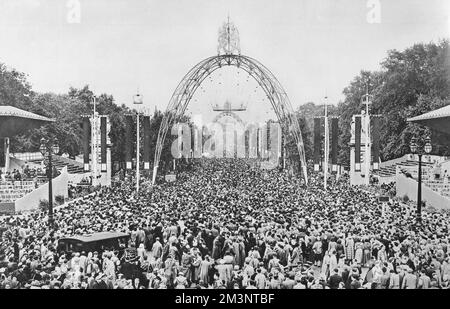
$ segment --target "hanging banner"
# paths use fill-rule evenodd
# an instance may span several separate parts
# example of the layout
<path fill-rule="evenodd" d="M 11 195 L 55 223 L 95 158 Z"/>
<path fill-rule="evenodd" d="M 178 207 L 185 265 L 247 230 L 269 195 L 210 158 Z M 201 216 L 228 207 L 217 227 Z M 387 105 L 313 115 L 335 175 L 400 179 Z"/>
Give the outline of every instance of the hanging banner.
<path fill-rule="evenodd" d="M 374 171 L 379 169 L 379 165 L 380 157 L 379 155 L 380 151 L 380 136 L 379 132 L 380 128 L 379 121 L 380 119 L 377 117 L 373 117 L 373 121 L 372 134 L 372 141 L 373 161 L 373 167 Z"/>
<path fill-rule="evenodd" d="M 329 128 L 328 117 L 325 117 L 324 120 L 324 152 L 323 150 L 324 156 L 324 164 L 323 169 L 325 174 L 326 171 L 328 174 L 329 166 L 329 147 L 330 147 L 329 143 L 329 139 L 330 135 L 329 132 Z"/>
<path fill-rule="evenodd" d="M 100 119 L 101 142 L 101 171 L 106 173 L 107 169 L 107 158 L 106 154 L 107 140 L 107 117 L 103 116 Z"/>
<path fill-rule="evenodd" d="M 320 118 L 314 118 L 314 153 L 313 157 L 314 167 L 314 171 L 319 171 L 320 165 L 320 159 L 321 143 L 320 128 L 321 130 Z"/>
<path fill-rule="evenodd" d="M 143 150 L 143 155 L 144 169 L 149 171 L 150 167 L 150 120 L 150 116 L 144 116 L 143 119 L 143 129 L 144 133 Z"/>
<path fill-rule="evenodd" d="M 332 156 L 331 160 L 332 166 L 332 170 L 333 172 L 337 172 L 337 158 L 338 134 L 338 118 L 332 118 L 332 124 L 331 122 L 332 130 L 332 142 L 331 147 L 332 152 L 331 156 Z"/>
<path fill-rule="evenodd" d="M 84 171 L 89 171 L 90 169 L 89 163 L 90 145 L 89 147 L 90 141 L 90 134 L 91 136 L 90 127 L 90 120 L 88 117 L 84 117 L 83 120 L 83 155 Z"/>
<path fill-rule="evenodd" d="M 2 138 L 0 138 L 0 168 L 5 167 L 5 152 L 6 148 L 5 150 L 4 139 Z"/>
<path fill-rule="evenodd" d="M 355 171 L 361 171 L 361 117 L 356 115 L 355 120 Z"/>
<path fill-rule="evenodd" d="M 131 115 L 127 115 L 126 117 L 125 138 L 125 155 L 126 169 L 130 170 L 131 168 L 132 170 L 132 142 L 133 138 L 132 135 L 132 131 L 133 119 Z"/>

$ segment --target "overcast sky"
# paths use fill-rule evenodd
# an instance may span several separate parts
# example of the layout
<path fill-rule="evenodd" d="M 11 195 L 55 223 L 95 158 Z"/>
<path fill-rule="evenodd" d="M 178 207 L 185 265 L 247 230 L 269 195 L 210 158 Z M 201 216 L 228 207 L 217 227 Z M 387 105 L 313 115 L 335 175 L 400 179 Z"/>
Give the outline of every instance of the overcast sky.
<path fill-rule="evenodd" d="M 147 107 L 164 109 L 177 85 L 190 68 L 203 59 L 216 54 L 218 29 L 227 18 L 228 13 L 239 30 L 242 53 L 260 61 L 272 71 L 284 87 L 294 107 L 309 101 L 321 103 L 326 93 L 331 103 L 337 103 L 342 97 L 342 90 L 360 70 L 376 70 L 389 49 L 403 49 L 419 42 L 437 41 L 450 36 L 450 0 L 444 0 L 368 0 L 169 0 L 0 0 L 0 61 L 29 75 L 29 79 L 35 91 L 63 93 L 71 86 L 80 87 L 88 83 L 95 92 L 112 94 L 118 103 L 130 104 L 138 86 Z M 226 99 L 249 103 L 255 110 L 259 110 L 253 101 L 263 100 L 263 95 L 252 94 L 256 85 L 250 81 L 247 88 L 240 82 L 237 94 L 219 90 L 211 80 L 203 98 L 198 92 L 196 108 L 208 109 L 206 102 L 222 103 Z M 235 73 L 224 73 L 215 80 L 225 79 L 233 85 Z M 376 16 L 376 2 L 380 2 L 380 16 Z M 76 14 L 76 3 L 80 3 L 80 16 Z M 375 7 L 369 7 L 373 1 Z"/>

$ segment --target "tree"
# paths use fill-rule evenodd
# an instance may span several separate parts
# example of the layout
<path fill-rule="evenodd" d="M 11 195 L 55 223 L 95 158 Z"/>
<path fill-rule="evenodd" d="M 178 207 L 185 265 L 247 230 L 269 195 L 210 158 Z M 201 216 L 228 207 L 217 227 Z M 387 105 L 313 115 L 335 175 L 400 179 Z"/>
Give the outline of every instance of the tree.
<path fill-rule="evenodd" d="M 113 96 L 106 94 L 102 94 L 100 95 L 96 95 L 96 111 L 101 115 L 108 115 L 110 120 L 110 131 L 109 135 L 112 144 L 111 149 L 111 160 L 114 162 L 124 162 L 125 158 L 125 116 L 133 112 L 123 104 L 119 106 L 120 105 L 115 104 Z M 71 98 L 76 99 L 79 103 L 77 107 L 78 111 L 83 114 L 93 114 L 93 97 L 95 94 L 90 90 L 88 85 L 87 85 L 80 89 L 70 88 L 68 95 Z M 81 117 L 76 117 L 79 127 L 81 123 Z"/>
<path fill-rule="evenodd" d="M 305 152 L 307 161 L 313 158 L 314 138 L 314 117 L 323 117 L 325 110 L 324 111 L 325 105 L 316 105 L 312 101 L 305 104 L 300 106 L 299 106 L 296 113 L 297 113 L 302 134 L 304 142 Z M 334 116 L 338 115 L 338 109 L 336 105 L 330 104 L 327 107 L 327 112 L 328 116 Z M 330 143 L 331 141 L 331 122 L 329 119 L 330 137 Z M 322 126 L 322 137 L 324 131 L 323 124 Z"/>
<path fill-rule="evenodd" d="M 409 145 L 412 136 L 423 136 L 432 132 L 433 153 L 440 155 L 450 155 L 450 135 L 435 132 L 430 129 L 408 122 L 407 119 L 449 104 L 450 100 L 450 57 L 448 41 L 442 41 L 437 44 L 433 43 L 425 44 L 417 44 L 402 51 L 393 50 L 389 51 L 387 57 L 381 64 L 381 70 L 377 72 L 362 71 L 344 90 L 345 100 L 338 105 L 338 112 L 341 119 L 340 124 L 341 131 L 340 140 L 340 161 L 349 162 L 349 156 L 350 126 L 352 115 L 360 113 L 361 108 L 360 101 L 361 97 L 365 92 L 365 84 L 370 80 L 369 91 L 374 96 L 370 114 L 381 114 L 380 132 L 381 148 L 380 154 L 383 161 L 399 157 L 410 152 Z"/>
<path fill-rule="evenodd" d="M 337 111 L 339 118 L 339 129 L 340 127 L 339 141 L 338 145 L 340 150 L 338 156 L 338 162 L 347 167 L 350 163 L 350 150 L 349 146 L 351 135 L 350 129 L 351 129 L 352 116 L 355 114 L 360 114 L 362 109 L 364 108 L 361 104 L 361 97 L 365 94 L 367 89 L 366 87 L 369 86 L 369 91 L 373 89 L 378 85 L 380 78 L 380 73 L 376 72 L 361 71 L 359 75 L 355 77 L 348 87 L 343 90 L 345 97 L 344 101 L 338 104 Z"/>
<path fill-rule="evenodd" d="M 16 107 L 21 109 L 28 110 L 28 108 L 31 104 L 31 99 L 33 92 L 30 85 L 26 79 L 26 75 L 14 69 L 8 69 L 6 65 L 0 62 L 0 105 L 7 105 Z"/>

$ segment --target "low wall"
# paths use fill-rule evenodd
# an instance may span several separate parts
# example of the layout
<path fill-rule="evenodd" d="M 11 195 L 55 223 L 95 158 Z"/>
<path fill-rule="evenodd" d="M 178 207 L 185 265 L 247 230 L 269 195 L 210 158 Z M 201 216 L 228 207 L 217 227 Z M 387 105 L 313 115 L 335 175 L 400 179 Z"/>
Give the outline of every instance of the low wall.
<path fill-rule="evenodd" d="M 0 215 L 3 214 L 7 214 L 9 215 L 14 214 L 15 210 L 15 203 L 13 202 L 0 202 Z"/>
<path fill-rule="evenodd" d="M 48 200 L 48 183 L 45 184 L 21 198 L 15 201 L 15 211 L 17 212 L 34 210 L 38 209 L 40 200 Z M 67 167 L 64 167 L 61 171 L 60 175 L 52 180 L 53 200 L 56 196 L 61 195 L 68 199 L 68 176 Z"/>
<path fill-rule="evenodd" d="M 401 174 L 398 174 L 396 182 L 396 196 L 402 198 L 405 194 L 410 200 L 417 201 L 417 195 L 418 183 L 413 179 L 405 176 Z M 450 209 L 450 199 L 441 195 L 422 184 L 422 200 L 426 202 L 426 207 L 431 206 L 437 209 Z"/>

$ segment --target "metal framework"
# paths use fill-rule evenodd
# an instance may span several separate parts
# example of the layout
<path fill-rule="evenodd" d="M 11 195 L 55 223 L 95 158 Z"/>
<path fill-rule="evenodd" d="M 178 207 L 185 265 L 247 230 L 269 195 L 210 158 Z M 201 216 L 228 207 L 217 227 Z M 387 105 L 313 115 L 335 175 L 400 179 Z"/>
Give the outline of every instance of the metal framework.
<path fill-rule="evenodd" d="M 224 111 L 215 116 L 214 120 L 213 118 L 213 123 L 216 122 L 218 122 L 221 118 L 226 117 L 231 117 L 239 123 L 245 127 L 245 123 L 243 121 L 236 113 L 232 112 Z"/>
<path fill-rule="evenodd" d="M 182 117 L 195 92 L 204 80 L 213 72 L 225 66 L 234 66 L 244 70 L 257 81 L 259 85 L 264 91 L 270 101 L 280 123 L 284 134 L 291 133 L 295 139 L 302 167 L 305 182 L 308 183 L 307 169 L 305 156 L 304 145 L 299 124 L 294 112 L 292 106 L 286 93 L 277 79 L 265 66 L 256 60 L 247 56 L 231 54 L 226 54 L 209 57 L 203 60 L 193 67 L 184 77 L 178 85 L 170 100 L 159 130 L 154 160 L 153 181 L 153 185 L 155 183 L 159 161 L 167 132 L 170 126 Z"/>

